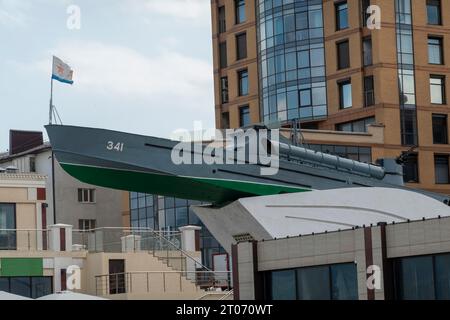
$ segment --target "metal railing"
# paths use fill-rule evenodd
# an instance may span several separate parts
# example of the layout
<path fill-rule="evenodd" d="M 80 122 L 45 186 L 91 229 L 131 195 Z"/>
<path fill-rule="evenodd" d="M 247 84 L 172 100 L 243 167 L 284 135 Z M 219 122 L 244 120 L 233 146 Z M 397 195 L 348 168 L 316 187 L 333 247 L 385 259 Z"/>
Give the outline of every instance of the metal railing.
<path fill-rule="evenodd" d="M 130 272 L 95 276 L 96 292 L 96 296 L 103 296 L 119 294 L 141 293 L 151 293 L 182 292 L 204 290 L 216 291 L 218 289 L 225 291 L 231 290 L 231 280 L 230 272 L 223 271 L 196 271 L 192 272 L 195 280 L 193 282 L 185 277 L 188 272 L 168 271 L 144 271 L 140 272 Z"/>
<path fill-rule="evenodd" d="M 147 228 L 98 228 L 90 230 L 74 230 L 72 243 L 76 247 L 82 248 L 91 252 L 111 252 L 115 253 L 122 252 L 140 252 L 145 251 L 150 253 L 155 257 L 162 261 L 175 271 L 187 272 L 186 277 L 193 281 L 192 276 L 188 271 L 193 271 L 198 270 L 211 272 L 211 270 L 202 264 L 199 258 L 195 258 L 182 249 L 181 236 L 181 232 L 167 231 L 157 231 Z"/>
<path fill-rule="evenodd" d="M 181 233 L 170 231 L 156 231 L 146 228 L 121 228 L 99 228 L 88 230 L 73 230 L 72 239 L 72 243 L 91 252 L 109 252 L 113 253 L 139 251 L 167 250 L 167 239 L 176 244 L 176 247 L 181 247 Z"/>
<path fill-rule="evenodd" d="M 21 251 L 44 251 L 49 250 L 49 230 L 45 229 L 0 229 L 0 250 Z"/>

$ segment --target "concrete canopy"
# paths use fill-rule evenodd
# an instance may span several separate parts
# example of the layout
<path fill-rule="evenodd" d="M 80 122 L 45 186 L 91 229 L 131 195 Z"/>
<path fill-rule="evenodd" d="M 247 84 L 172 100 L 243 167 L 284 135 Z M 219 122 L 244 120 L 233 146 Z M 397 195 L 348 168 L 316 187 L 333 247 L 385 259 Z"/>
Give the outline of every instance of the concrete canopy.
<path fill-rule="evenodd" d="M 257 240 L 269 239 L 335 231 L 383 222 L 390 223 L 394 222 L 398 223 L 423 219 L 450 216 L 450 207 L 438 201 L 419 193 L 393 188 L 347 188 L 343 189 L 320 190 L 309 192 L 256 197 L 240 199 L 222 208 L 217 208 L 206 206 L 198 206 L 193 209 L 201 220 L 226 250 L 231 250 L 231 246 L 239 237 Z"/>

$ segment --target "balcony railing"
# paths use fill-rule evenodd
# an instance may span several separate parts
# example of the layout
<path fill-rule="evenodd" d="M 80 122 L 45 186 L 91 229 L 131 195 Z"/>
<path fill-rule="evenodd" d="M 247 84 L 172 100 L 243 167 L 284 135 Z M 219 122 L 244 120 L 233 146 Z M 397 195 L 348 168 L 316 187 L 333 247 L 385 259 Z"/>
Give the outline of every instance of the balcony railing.
<path fill-rule="evenodd" d="M 49 230 L 45 229 L 0 229 L 0 250 L 6 250 L 29 251 L 43 251 L 48 250 L 49 240 Z"/>
<path fill-rule="evenodd" d="M 131 272 L 95 276 L 96 290 L 96 296 L 102 296 L 129 293 L 140 294 L 145 293 L 178 292 L 200 290 L 207 290 L 216 291 L 218 288 L 224 291 L 231 290 L 231 276 L 230 272 L 223 271 L 196 271 L 190 272 L 168 271 L 145 271 L 141 272 Z M 191 273 L 191 280 L 186 276 Z"/>
<path fill-rule="evenodd" d="M 112 253 L 136 251 L 156 251 L 179 250 L 181 247 L 181 233 L 172 231 L 156 231 L 146 228 L 99 228 L 90 230 L 73 230 L 72 237 L 72 242 L 75 247 L 93 252 L 108 252 Z"/>

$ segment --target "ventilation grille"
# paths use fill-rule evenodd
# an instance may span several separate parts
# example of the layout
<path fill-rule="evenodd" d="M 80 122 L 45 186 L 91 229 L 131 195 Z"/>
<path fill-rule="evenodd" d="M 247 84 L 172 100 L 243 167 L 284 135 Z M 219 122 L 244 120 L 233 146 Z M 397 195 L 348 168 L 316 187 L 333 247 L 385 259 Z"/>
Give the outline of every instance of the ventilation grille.
<path fill-rule="evenodd" d="M 248 233 L 245 233 L 241 234 L 233 235 L 234 240 L 239 243 L 240 242 L 245 242 L 252 241 L 255 239 Z"/>

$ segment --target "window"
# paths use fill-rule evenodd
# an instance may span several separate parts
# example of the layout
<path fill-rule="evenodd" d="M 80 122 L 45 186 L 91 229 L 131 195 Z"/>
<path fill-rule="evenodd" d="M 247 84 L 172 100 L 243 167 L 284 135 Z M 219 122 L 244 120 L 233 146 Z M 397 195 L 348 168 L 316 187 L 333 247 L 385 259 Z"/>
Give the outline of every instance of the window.
<path fill-rule="evenodd" d="M 226 42 L 223 42 L 219 44 L 220 68 L 226 68 L 227 66 L 227 46 Z"/>
<path fill-rule="evenodd" d="M 363 40 L 363 60 L 364 66 L 367 66 L 372 65 L 372 42 L 371 37 L 365 37 Z"/>
<path fill-rule="evenodd" d="M 296 285 L 295 276 L 296 278 L 295 270 L 284 270 L 282 271 L 274 271 L 270 273 L 271 277 L 270 281 L 271 283 L 271 296 L 272 300 L 296 300 Z"/>
<path fill-rule="evenodd" d="M 219 33 L 223 33 L 226 32 L 226 15 L 225 6 L 222 6 L 218 8 L 218 25 Z"/>
<path fill-rule="evenodd" d="M 370 0 L 362 0 L 361 7 L 362 11 L 361 15 L 362 19 L 362 24 L 364 27 L 367 26 L 367 22 L 371 15 L 368 13 L 367 12 L 368 8 L 370 5 Z"/>
<path fill-rule="evenodd" d="M 446 103 L 445 90 L 445 77 L 443 76 L 431 75 L 430 78 L 430 91 L 431 103 L 434 104 L 444 104 Z"/>
<path fill-rule="evenodd" d="M 36 158 L 33 156 L 32 155 L 29 159 L 30 172 L 34 173 L 35 171 L 36 173 Z"/>
<path fill-rule="evenodd" d="M 239 60 L 247 58 L 247 40 L 246 33 L 243 33 L 236 36 L 236 40 L 237 56 L 237 60 Z"/>
<path fill-rule="evenodd" d="M 16 250 L 16 231 L 7 231 L 6 229 L 12 230 L 16 229 L 16 212 L 15 204 L 6 204 L 0 203 L 0 229 L 4 229 L 0 231 L 0 250 Z"/>
<path fill-rule="evenodd" d="M 132 228 L 143 228 L 158 229 L 158 219 L 154 209 L 156 205 L 156 201 L 153 195 L 149 194 L 131 192 L 130 195 L 130 220 Z M 164 209 L 164 205 L 162 203 L 160 208 Z"/>
<path fill-rule="evenodd" d="M 443 39 L 439 37 L 429 37 L 428 40 L 428 48 L 429 60 L 429 64 L 443 64 Z"/>
<path fill-rule="evenodd" d="M 435 144 L 447 144 L 448 142 L 448 138 L 447 119 L 447 115 L 439 114 L 433 114 L 432 117 L 433 142 Z"/>
<path fill-rule="evenodd" d="M 402 145 L 413 146 L 417 145 L 417 115 L 415 109 L 405 109 L 400 109 L 401 127 L 401 131 Z"/>
<path fill-rule="evenodd" d="M 341 264 L 331 265 L 330 269 L 331 287 L 331 300 L 358 300 L 357 279 L 356 264 L 352 263 L 348 263 L 346 264 Z"/>
<path fill-rule="evenodd" d="M 96 228 L 96 220 L 94 219 L 79 219 L 79 230 L 92 230 Z"/>
<path fill-rule="evenodd" d="M 367 126 L 371 124 L 375 123 L 375 117 L 368 117 L 370 118 L 366 118 L 350 122 L 343 123 L 339 124 L 336 125 L 336 129 L 337 131 L 350 132 L 367 132 Z"/>
<path fill-rule="evenodd" d="M 228 83 L 228 76 L 227 78 L 226 76 L 221 78 L 221 94 L 222 104 L 228 103 L 229 101 Z"/>
<path fill-rule="evenodd" d="M 348 68 L 350 67 L 349 47 L 349 43 L 348 40 L 345 41 L 337 43 L 337 50 L 338 66 L 338 70 Z"/>
<path fill-rule="evenodd" d="M 95 189 L 87 189 L 79 188 L 78 191 L 78 202 L 83 203 L 95 203 Z"/>
<path fill-rule="evenodd" d="M 250 114 L 250 110 L 248 106 L 244 106 L 239 109 L 240 123 L 240 127 L 244 127 L 250 125 L 251 123 Z"/>
<path fill-rule="evenodd" d="M 0 291 L 2 291 L 18 295 L 25 297 L 36 299 L 50 294 L 53 292 L 53 277 L 39 277 L 0 277 Z"/>
<path fill-rule="evenodd" d="M 399 258 L 394 260 L 394 268 L 395 288 L 396 298 L 402 300 L 446 300 L 450 299 L 450 254 L 438 254 L 432 255 Z"/>
<path fill-rule="evenodd" d="M 348 5 L 346 1 L 344 2 L 336 3 L 335 5 L 336 25 L 336 29 L 337 31 L 345 29 L 349 27 L 348 22 Z"/>
<path fill-rule="evenodd" d="M 235 0 L 235 10 L 236 20 L 236 24 L 239 24 L 245 22 L 246 18 L 245 5 L 245 0 Z"/>
<path fill-rule="evenodd" d="M 428 24 L 435 25 L 441 25 L 441 1 L 439 0 L 427 0 L 427 10 Z"/>
<path fill-rule="evenodd" d="M 339 264 L 320 266 L 307 267 L 288 270 L 272 271 L 267 273 L 268 287 L 267 295 L 269 299 L 278 300 L 357 300 L 358 296 L 356 263 L 345 263 Z"/>
<path fill-rule="evenodd" d="M 418 183 L 419 181 L 418 168 L 418 154 L 416 153 L 409 153 L 407 157 L 404 164 L 403 165 L 403 179 L 405 183 Z"/>
<path fill-rule="evenodd" d="M 238 72 L 238 76 L 239 92 L 239 96 L 244 96 L 248 95 L 249 86 L 248 81 L 248 73 L 247 69 Z"/>
<path fill-rule="evenodd" d="M 230 127 L 230 121 L 229 112 L 224 112 L 223 114 L 222 112 L 222 117 L 221 128 L 224 129 L 229 129 Z"/>
<path fill-rule="evenodd" d="M 352 93 L 351 80 L 344 80 L 346 81 L 342 81 L 338 82 L 339 91 L 340 105 L 340 109 L 344 109 L 352 107 Z"/>
<path fill-rule="evenodd" d="M 435 165 L 435 183 L 438 184 L 448 184 L 450 183 L 449 170 L 449 156 L 447 155 L 435 155 L 434 159 Z"/>
<path fill-rule="evenodd" d="M 322 266 L 318 267 L 309 267 L 297 269 L 297 276 L 298 298 L 300 300 L 330 300 L 330 276 L 329 271 L 327 266 Z"/>
<path fill-rule="evenodd" d="M 375 104 L 374 82 L 374 80 L 373 76 L 367 76 L 365 77 L 364 78 L 364 99 L 365 107 L 371 106 Z"/>

